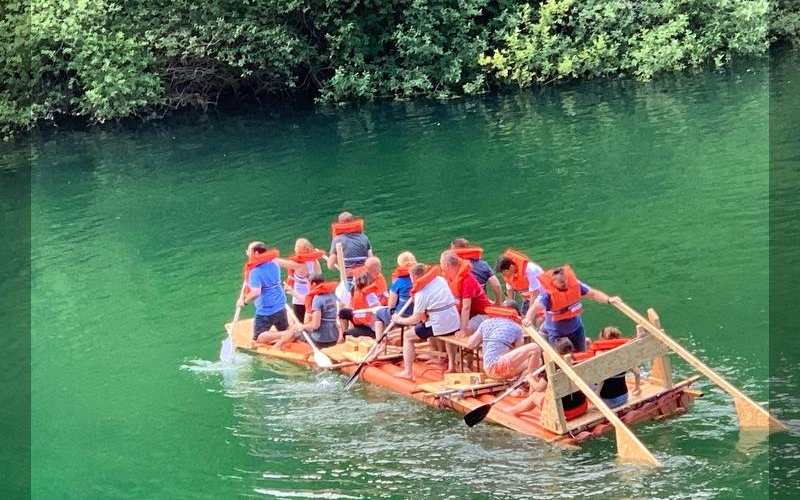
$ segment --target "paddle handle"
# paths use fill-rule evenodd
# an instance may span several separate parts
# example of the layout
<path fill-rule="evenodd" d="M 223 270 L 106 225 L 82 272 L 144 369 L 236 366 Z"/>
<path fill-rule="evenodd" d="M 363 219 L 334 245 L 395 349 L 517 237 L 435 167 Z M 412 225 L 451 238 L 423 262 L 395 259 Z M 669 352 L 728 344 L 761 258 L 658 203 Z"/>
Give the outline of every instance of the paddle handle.
<path fill-rule="evenodd" d="M 235 311 L 232 322 L 231 322 L 227 332 L 228 336 L 232 336 L 233 329 L 238 321 L 242 307 L 238 305 L 240 300 L 241 300 L 247 285 L 246 281 L 243 281 L 241 289 L 236 302 L 236 306 Z"/>
<path fill-rule="evenodd" d="M 492 401 L 490 404 L 493 405 L 503 399 L 509 395 L 525 381 L 527 377 L 522 377 L 515 382 L 505 391 L 494 399 Z M 530 374 L 534 376 L 538 375 L 543 372 L 546 366 L 543 365 Z"/>

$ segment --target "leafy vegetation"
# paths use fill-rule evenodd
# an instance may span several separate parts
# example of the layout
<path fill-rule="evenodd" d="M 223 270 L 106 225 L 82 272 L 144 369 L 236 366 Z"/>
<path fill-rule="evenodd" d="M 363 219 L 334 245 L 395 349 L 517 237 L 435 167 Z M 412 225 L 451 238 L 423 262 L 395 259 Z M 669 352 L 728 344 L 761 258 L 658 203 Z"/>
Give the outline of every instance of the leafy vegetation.
<path fill-rule="evenodd" d="M 764 54 L 770 43 L 800 38 L 800 11 L 795 1 L 739 0 L 369 0 L 207 0 L 7 0 L 0 9 L 0 132 L 3 136 L 61 116 L 81 116 L 93 124 L 129 116 L 154 117 L 185 106 L 206 109 L 224 100 L 257 100 L 270 95 L 308 95 L 329 103 L 389 97 L 403 99 L 421 95 L 442 98 L 482 92 L 504 85 L 528 86 L 575 78 L 630 76 L 647 80 L 661 73 L 711 65 L 722 66 L 736 56 Z"/>

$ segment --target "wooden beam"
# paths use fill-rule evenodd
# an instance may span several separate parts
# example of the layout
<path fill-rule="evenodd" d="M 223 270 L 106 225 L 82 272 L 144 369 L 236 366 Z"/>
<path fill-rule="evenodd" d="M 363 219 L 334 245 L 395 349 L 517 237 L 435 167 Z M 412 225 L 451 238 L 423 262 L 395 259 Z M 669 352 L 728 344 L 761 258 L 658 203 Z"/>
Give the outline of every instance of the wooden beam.
<path fill-rule="evenodd" d="M 646 318 L 624 302 L 613 303 L 613 305 L 632 320 L 643 327 L 649 333 L 657 338 L 713 382 L 732 396 L 735 405 L 741 428 L 752 428 L 767 429 L 771 432 L 786 431 L 787 427 L 765 409 L 756 403 L 731 384 L 720 375 L 680 345 L 673 339 Z"/>
<path fill-rule="evenodd" d="M 653 357 L 649 380 L 660 385 L 665 388 L 671 388 L 673 384 L 671 366 L 668 357 L 665 355 Z M 661 328 L 660 318 L 654 309 L 650 308 L 647 311 L 649 321 L 660 330 Z M 637 324 L 637 335 L 639 335 L 640 330 L 644 331 L 644 327 Z"/>
<path fill-rule="evenodd" d="M 552 346 L 531 327 L 525 327 L 532 338 L 559 368 L 569 376 L 576 385 L 614 427 L 616 431 L 617 451 L 620 459 L 653 466 L 662 465 L 631 431 L 592 389 L 592 388 L 577 375 L 570 363 L 561 358 L 555 351 Z"/>

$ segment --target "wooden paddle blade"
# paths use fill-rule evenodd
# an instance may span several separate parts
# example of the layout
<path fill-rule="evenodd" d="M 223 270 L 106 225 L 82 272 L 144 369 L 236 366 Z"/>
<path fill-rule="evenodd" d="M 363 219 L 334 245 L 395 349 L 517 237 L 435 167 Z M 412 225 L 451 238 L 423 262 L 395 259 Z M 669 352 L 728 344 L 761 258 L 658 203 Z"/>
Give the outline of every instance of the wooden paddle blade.
<path fill-rule="evenodd" d="M 466 424 L 470 427 L 472 427 L 483 421 L 490 411 L 492 407 L 492 404 L 485 404 L 471 411 L 464 416 L 464 420 Z"/>
<path fill-rule="evenodd" d="M 332 360 L 329 357 L 319 350 L 314 350 L 314 359 L 316 364 L 321 368 L 330 368 L 333 364 Z"/>

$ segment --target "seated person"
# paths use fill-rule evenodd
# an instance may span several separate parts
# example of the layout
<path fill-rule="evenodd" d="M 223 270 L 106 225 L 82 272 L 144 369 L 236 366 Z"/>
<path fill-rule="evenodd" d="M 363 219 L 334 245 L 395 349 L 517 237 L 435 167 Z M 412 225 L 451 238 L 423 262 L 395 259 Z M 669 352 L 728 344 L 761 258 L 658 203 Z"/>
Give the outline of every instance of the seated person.
<path fill-rule="evenodd" d="M 626 381 L 626 372 L 622 372 L 603 381 L 596 391 L 609 408 L 614 408 L 625 404 L 628 400 L 628 389 Z M 621 332 L 616 326 L 607 326 L 602 329 L 598 337 L 599 341 L 594 344 L 593 350 L 598 354 L 607 352 L 601 348 L 597 348 L 602 346 L 602 341 L 608 340 L 621 339 Z M 640 384 L 640 374 L 638 368 L 634 367 L 629 370 L 634 374 L 635 382 L 635 388 L 632 394 L 637 395 L 641 393 Z"/>
<path fill-rule="evenodd" d="M 530 410 L 535 407 L 541 408 L 545 390 L 547 386 L 547 377 L 546 372 L 542 372 L 539 376 L 535 377 L 528 375 L 530 388 L 528 397 L 510 409 L 510 413 L 517 415 Z M 588 406 L 588 402 L 585 395 L 581 391 L 577 391 L 561 398 L 561 400 L 566 420 L 572 420 L 586 413 Z M 557 340 L 554 347 L 557 353 L 562 356 L 573 353 L 574 347 L 569 339 L 562 337 Z M 533 358 L 530 368 L 532 372 L 542 365 L 542 357 Z"/>
<path fill-rule="evenodd" d="M 378 340 L 382 337 L 384 329 L 391 321 L 391 316 L 396 311 L 401 309 L 410 298 L 410 293 L 412 286 L 412 282 L 409 273 L 411 267 L 417 263 L 415 256 L 411 252 L 405 251 L 399 254 L 397 258 L 397 267 L 392 274 L 392 282 L 388 294 L 387 307 L 378 311 L 375 316 L 374 329 Z M 409 317 L 412 313 L 411 309 L 407 309 L 402 316 Z"/>
<path fill-rule="evenodd" d="M 494 379 L 511 380 L 524 373 L 527 367 L 533 363 L 533 358 L 541 359 L 541 349 L 535 344 L 524 345 L 524 331 L 520 325 L 521 321 L 518 306 L 514 300 L 506 300 L 501 308 L 492 306 L 486 308 L 487 318 L 478 327 L 475 333 L 469 337 L 468 346 L 472 350 L 483 343 L 483 369 L 486 375 Z"/>
<path fill-rule="evenodd" d="M 293 339 L 305 342 L 305 338 L 300 331 L 306 331 L 318 348 L 330 347 L 336 344 L 339 338 L 339 331 L 337 327 L 337 302 L 334 292 L 339 282 L 325 282 L 321 273 L 309 276 L 309 290 L 305 296 L 305 308 L 307 312 L 303 323 L 294 328 L 294 333 L 290 332 L 281 337 L 274 347 L 279 348 L 287 342 Z"/>
<path fill-rule="evenodd" d="M 350 336 L 356 337 L 365 336 L 375 338 L 375 332 L 373 328 L 374 313 L 362 311 L 380 305 L 376 284 L 368 272 L 361 272 L 354 277 L 354 289 L 352 297 L 352 302 L 353 308 L 344 308 L 339 311 L 339 318 L 345 321 L 343 337 Z M 352 323 L 352 327 L 347 329 L 348 323 Z"/>

